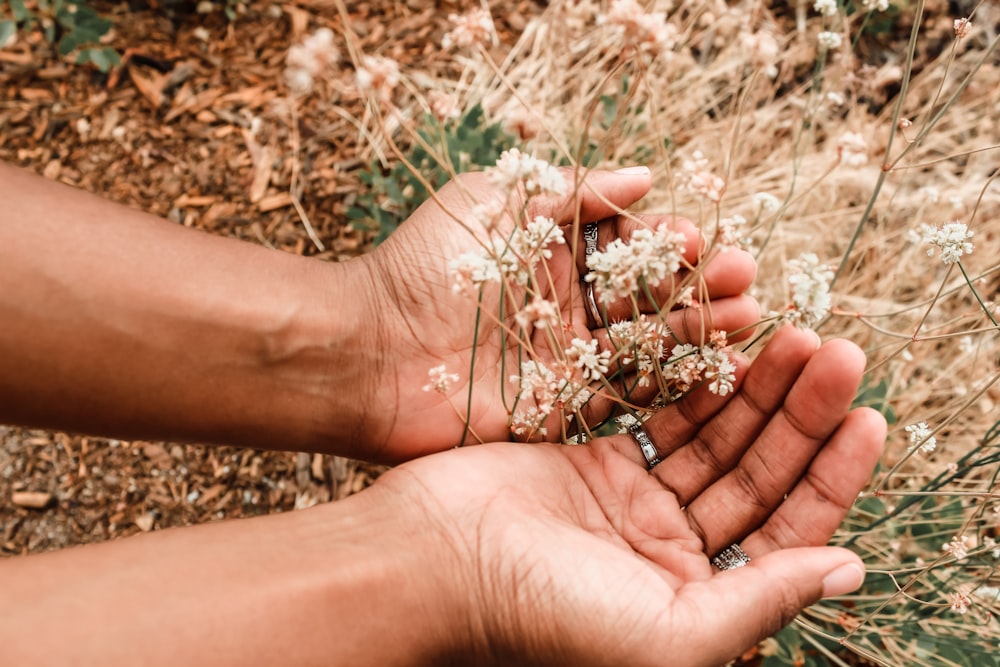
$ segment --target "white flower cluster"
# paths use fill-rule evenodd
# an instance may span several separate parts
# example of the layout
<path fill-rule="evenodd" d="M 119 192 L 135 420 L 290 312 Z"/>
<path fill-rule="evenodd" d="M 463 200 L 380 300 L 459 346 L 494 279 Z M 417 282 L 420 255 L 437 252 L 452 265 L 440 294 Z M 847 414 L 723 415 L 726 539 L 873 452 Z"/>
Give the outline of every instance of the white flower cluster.
<path fill-rule="evenodd" d="M 823 319 L 830 310 L 830 282 L 833 278 L 833 273 L 827 265 L 819 263 L 819 258 L 809 251 L 797 259 L 789 260 L 788 267 L 792 271 L 787 280 L 792 289 L 792 304 L 785 315 L 785 320 L 794 323 L 798 326 L 807 328 Z"/>
<path fill-rule="evenodd" d="M 852 167 L 859 167 L 865 165 L 868 161 L 868 146 L 867 142 L 861 134 L 854 132 L 847 132 L 840 136 L 837 143 L 837 149 L 839 158 L 842 163 Z"/>
<path fill-rule="evenodd" d="M 674 347 L 663 369 L 664 378 L 673 382 L 676 390 L 682 393 L 689 391 L 695 384 L 704 380 L 710 380 L 709 391 L 723 397 L 734 391 L 735 373 L 736 368 L 729 357 L 729 348 L 725 345 L 724 336 L 720 344 L 714 343 L 700 347 L 689 344 L 679 344 Z"/>
<path fill-rule="evenodd" d="M 818 34 L 817 39 L 818 42 L 821 47 L 828 50 L 837 50 L 842 44 L 842 37 L 840 33 L 829 31 L 823 31 Z"/>
<path fill-rule="evenodd" d="M 948 593 L 946 597 L 949 604 L 950 609 L 955 613 L 962 615 L 967 614 L 972 604 L 971 598 L 963 592 Z"/>
<path fill-rule="evenodd" d="M 972 27 L 972 22 L 967 18 L 962 18 L 954 20 L 953 26 L 956 37 L 959 39 L 965 38 L 969 33 Z"/>
<path fill-rule="evenodd" d="M 544 424 L 554 409 L 558 407 L 571 418 L 578 411 L 590 400 L 592 394 L 586 386 L 570 377 L 561 377 L 543 364 L 537 361 L 524 361 L 520 367 L 520 374 L 510 376 L 511 382 L 519 384 L 518 405 L 511 417 L 510 431 L 517 435 L 531 437 L 537 434 L 545 435 L 547 430 Z M 600 364 L 589 357 L 586 362 Z M 585 341 L 581 347 L 590 348 Z"/>
<path fill-rule="evenodd" d="M 699 151 L 695 151 L 690 160 L 685 160 L 682 164 L 681 172 L 678 179 L 680 189 L 702 197 L 711 202 L 719 202 L 725 187 L 725 181 L 711 172 L 708 168 L 708 159 Z"/>
<path fill-rule="evenodd" d="M 828 266 L 820 264 L 817 256 L 812 253 L 805 253 L 798 258 L 789 261 L 790 274 L 788 280 L 792 290 L 792 304 L 784 319 L 802 327 L 810 327 L 826 316 L 831 307 L 831 299 L 829 291 L 829 284 L 835 274 Z"/>
<path fill-rule="evenodd" d="M 565 240 L 562 230 L 552 218 L 538 216 L 521 227 L 515 228 L 508 238 L 492 237 L 490 246 L 482 251 L 465 253 L 450 262 L 449 269 L 453 278 L 452 291 L 461 294 L 474 294 L 488 283 L 504 279 L 523 286 L 529 283 L 539 261 L 551 258 L 552 252 L 549 246 L 563 244 Z"/>
<path fill-rule="evenodd" d="M 648 12 L 635 0 L 612 0 L 607 13 L 598 16 L 597 20 L 598 24 L 612 27 L 621 33 L 627 45 L 638 51 L 657 56 L 670 52 L 676 44 L 678 33 L 676 27 L 669 23 L 665 12 Z"/>
<path fill-rule="evenodd" d="M 759 213 L 762 212 L 775 212 L 781 207 L 781 201 L 775 196 L 769 193 L 761 192 L 753 194 L 753 202 L 755 211 Z"/>
<path fill-rule="evenodd" d="M 638 386 L 643 387 L 650 385 L 650 378 L 654 376 L 664 355 L 664 342 L 671 334 L 669 327 L 661 320 L 648 320 L 644 314 L 638 319 L 611 323 L 607 330 L 613 346 L 620 352 L 619 363 L 624 367 L 635 365 Z"/>
<path fill-rule="evenodd" d="M 938 228 L 932 225 L 921 225 L 922 241 L 932 245 L 927 251 L 928 256 L 934 256 L 936 248 L 940 250 L 940 258 L 944 264 L 953 264 L 959 262 L 962 256 L 973 253 L 974 245 L 969 241 L 975 233 L 969 230 L 966 224 L 958 221 L 951 221 Z"/>
<path fill-rule="evenodd" d="M 456 374 L 447 372 L 446 365 L 439 365 L 428 370 L 429 382 L 421 388 L 426 392 L 435 391 L 444 394 L 449 392 L 453 383 L 457 382 L 460 377 Z"/>
<path fill-rule="evenodd" d="M 723 252 L 731 248 L 740 246 L 744 241 L 743 230 L 747 222 L 743 216 L 739 215 L 732 215 L 734 216 L 720 219 L 718 225 L 718 241 Z"/>
<path fill-rule="evenodd" d="M 923 453 L 928 454 L 934 451 L 937 445 L 936 438 L 932 435 L 932 431 L 925 422 L 919 422 L 905 427 L 905 431 L 909 434 L 910 452 L 918 447 Z"/>
<path fill-rule="evenodd" d="M 286 57 L 286 67 L 284 71 L 284 78 L 293 95 L 300 96 L 308 95 L 313 89 L 315 79 L 320 78 L 326 71 L 337 63 L 339 59 L 339 53 L 334 44 L 334 32 L 327 28 L 320 28 L 304 39 L 302 43 L 291 46 Z"/>
<path fill-rule="evenodd" d="M 586 280 L 595 284 L 600 302 L 607 304 L 619 298 L 627 298 L 636 293 L 644 282 L 651 289 L 679 269 L 683 257 L 685 237 L 682 233 L 671 231 L 667 225 L 661 224 L 655 229 L 642 228 L 635 231 L 630 240 L 616 239 L 609 243 L 604 251 L 598 251 L 587 257 L 586 263 L 589 270 Z"/>
<path fill-rule="evenodd" d="M 864 11 L 871 12 L 883 12 L 888 10 L 891 3 L 889 0 L 861 0 L 861 6 Z"/>
<path fill-rule="evenodd" d="M 749 53 L 752 64 L 761 70 L 765 76 L 774 80 L 778 74 L 777 62 L 781 53 L 779 45 L 772 33 L 765 31 L 759 31 L 754 33 L 743 33 L 741 39 L 745 52 Z"/>
<path fill-rule="evenodd" d="M 495 165 L 485 170 L 491 183 L 503 191 L 508 191 L 523 185 L 528 196 L 551 194 L 560 195 L 565 192 L 566 184 L 560 171 L 545 161 L 523 153 L 515 148 L 502 152 Z"/>
<path fill-rule="evenodd" d="M 965 559 L 968 555 L 968 544 L 969 538 L 963 535 L 953 537 L 951 541 L 942 546 L 942 551 L 947 554 L 958 560 Z"/>
<path fill-rule="evenodd" d="M 448 18 L 455 27 L 442 38 L 442 46 L 445 50 L 449 50 L 453 47 L 468 49 L 491 41 L 494 33 L 494 24 L 488 9 L 480 8 L 463 15 L 450 14 Z"/>
<path fill-rule="evenodd" d="M 386 57 L 365 55 L 362 59 L 362 66 L 356 70 L 356 79 L 359 89 L 364 92 L 372 94 L 381 102 L 388 102 L 391 98 L 393 92 L 400 81 L 399 65 L 396 61 Z"/>
<path fill-rule="evenodd" d="M 825 17 L 831 17 L 836 16 L 838 9 L 837 0 L 815 0 L 813 7 L 815 11 Z"/>
<path fill-rule="evenodd" d="M 427 96 L 427 101 L 432 114 L 437 120 L 442 121 L 453 119 L 460 117 L 461 111 L 458 99 L 455 95 L 440 90 L 434 89 L 429 92 Z"/>

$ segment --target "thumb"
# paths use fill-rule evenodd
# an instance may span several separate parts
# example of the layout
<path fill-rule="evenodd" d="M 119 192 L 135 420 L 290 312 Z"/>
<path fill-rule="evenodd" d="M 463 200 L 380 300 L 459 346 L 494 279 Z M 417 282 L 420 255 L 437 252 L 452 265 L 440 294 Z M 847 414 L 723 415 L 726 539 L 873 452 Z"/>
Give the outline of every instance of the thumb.
<path fill-rule="evenodd" d="M 693 641 L 685 640 L 692 646 L 703 647 L 709 655 L 699 653 L 699 663 L 703 656 L 706 664 L 723 664 L 763 639 L 772 635 L 789 623 L 805 608 L 821 598 L 846 594 L 862 585 L 865 574 L 864 566 L 856 555 L 845 549 L 830 547 L 814 547 L 780 550 L 753 560 L 745 567 L 719 573 L 701 584 L 691 587 L 689 602 L 695 609 L 687 616 L 695 623 L 695 627 L 687 628 Z M 688 597 L 685 591 L 678 603 Z M 710 619 L 709 624 L 696 620 Z"/>
<path fill-rule="evenodd" d="M 530 217 L 541 215 L 553 218 L 557 224 L 567 224 L 574 221 L 578 209 L 581 222 L 590 222 L 616 215 L 643 197 L 650 189 L 652 182 L 650 170 L 643 166 L 623 168 L 617 171 L 597 170 L 587 171 L 570 167 L 560 169 L 566 184 L 566 193 L 560 196 L 538 197 L 529 201 Z"/>

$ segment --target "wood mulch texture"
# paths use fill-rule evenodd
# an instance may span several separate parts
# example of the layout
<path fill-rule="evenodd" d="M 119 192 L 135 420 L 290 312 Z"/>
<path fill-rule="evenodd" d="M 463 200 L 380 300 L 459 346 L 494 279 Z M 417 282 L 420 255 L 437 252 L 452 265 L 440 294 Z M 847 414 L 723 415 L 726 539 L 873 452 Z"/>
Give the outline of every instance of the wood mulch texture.
<path fill-rule="evenodd" d="M 109 44 L 123 55 L 124 64 L 107 75 L 56 57 L 40 35 L 27 36 L 0 52 L 0 159 L 184 225 L 327 261 L 346 261 L 370 248 L 371 235 L 351 228 L 344 215 L 359 191 L 359 171 L 370 163 L 372 153 L 349 118 L 362 118 L 365 106 L 353 88 L 353 70 L 348 61 L 296 110 L 294 133 L 283 75 L 287 47 L 322 25 L 341 33 L 343 26 L 333 0 L 301 0 L 288 4 L 252 3 L 229 23 L 220 6 L 205 16 L 180 3 L 141 8 L 103 1 L 91 5 L 115 23 Z M 383 468 L 329 456 L 146 442 L 128 442 L 61 433 L 0 427 L 0 555 L 38 552 L 167 527 L 289 510 L 346 496 L 369 485 Z M 378 0 L 374 2 L 344 2 L 362 52 L 388 55 L 399 61 L 405 70 L 455 76 L 453 61 L 439 46 L 450 13 L 466 11 L 477 3 Z M 495 12 L 502 49 L 510 46 L 539 5 L 524 1 Z M 324 249 L 320 251 L 310 240 L 292 200 L 293 167 L 300 173 L 295 192 Z"/>

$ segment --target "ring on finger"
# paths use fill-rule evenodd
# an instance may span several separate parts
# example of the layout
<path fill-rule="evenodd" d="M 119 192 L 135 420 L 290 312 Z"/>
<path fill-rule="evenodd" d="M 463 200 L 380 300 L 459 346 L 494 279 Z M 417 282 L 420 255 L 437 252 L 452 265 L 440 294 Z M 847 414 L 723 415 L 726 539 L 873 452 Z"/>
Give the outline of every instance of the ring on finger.
<path fill-rule="evenodd" d="M 740 568 L 749 564 L 751 560 L 739 544 L 735 543 L 724 549 L 712 559 L 712 565 L 721 570 L 728 570 Z"/>
<path fill-rule="evenodd" d="M 597 252 L 598 230 L 598 222 L 589 222 L 584 225 L 583 232 L 585 245 L 584 248 L 584 254 L 585 258 L 588 258 Z"/>
<path fill-rule="evenodd" d="M 597 327 L 601 327 L 604 319 L 595 297 L 593 283 L 586 280 L 581 280 L 581 289 L 586 310 Z"/>
<path fill-rule="evenodd" d="M 635 423 L 628 427 L 628 432 L 639 447 L 647 463 L 648 469 L 652 470 L 655 466 L 661 462 L 655 446 L 649 436 L 639 423 Z"/>

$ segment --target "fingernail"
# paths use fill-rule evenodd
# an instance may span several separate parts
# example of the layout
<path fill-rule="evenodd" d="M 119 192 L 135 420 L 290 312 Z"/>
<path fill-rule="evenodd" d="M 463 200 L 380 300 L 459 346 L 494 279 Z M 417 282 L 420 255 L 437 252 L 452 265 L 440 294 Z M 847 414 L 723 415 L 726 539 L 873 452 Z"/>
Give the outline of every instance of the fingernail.
<path fill-rule="evenodd" d="M 822 597 L 826 598 L 845 594 L 855 590 L 861 586 L 865 578 L 865 572 L 863 568 L 856 563 L 851 563 L 840 566 L 825 576 L 822 582 Z"/>
<path fill-rule="evenodd" d="M 633 166 L 616 170 L 614 173 L 621 175 L 631 176 L 634 175 L 647 175 L 650 173 L 650 169 L 645 166 Z"/>

